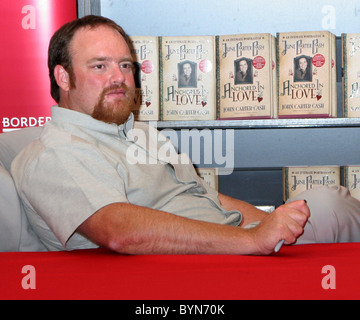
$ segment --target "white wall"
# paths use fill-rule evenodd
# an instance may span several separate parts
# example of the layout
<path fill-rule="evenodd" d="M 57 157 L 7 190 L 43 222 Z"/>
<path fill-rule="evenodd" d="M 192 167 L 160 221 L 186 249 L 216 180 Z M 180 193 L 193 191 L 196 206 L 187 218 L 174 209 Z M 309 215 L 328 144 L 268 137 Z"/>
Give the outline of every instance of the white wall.
<path fill-rule="evenodd" d="M 209 35 L 247 33 L 258 33 L 262 32 L 276 34 L 276 32 L 299 31 L 330 30 L 339 37 L 342 33 L 360 33 L 360 0 L 249 0 L 245 1 L 237 0 L 101 0 L 101 14 L 114 20 L 123 27 L 129 35 Z"/>

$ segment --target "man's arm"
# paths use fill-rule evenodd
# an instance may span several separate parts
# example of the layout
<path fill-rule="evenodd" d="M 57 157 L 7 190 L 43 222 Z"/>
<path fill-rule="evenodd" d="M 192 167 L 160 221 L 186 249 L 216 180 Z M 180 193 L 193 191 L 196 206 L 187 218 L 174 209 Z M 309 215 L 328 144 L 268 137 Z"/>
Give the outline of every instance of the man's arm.
<path fill-rule="evenodd" d="M 241 212 L 243 217 L 241 224 L 242 228 L 248 224 L 253 222 L 260 221 L 265 218 L 268 214 L 248 203 L 228 196 L 223 194 L 219 193 L 218 197 L 221 204 L 225 209 L 229 211 L 232 210 L 237 210 Z"/>
<path fill-rule="evenodd" d="M 308 209 L 304 201 L 299 200 L 278 208 L 278 212 L 266 216 L 259 226 L 251 229 L 211 223 L 184 218 L 169 213 L 125 203 L 116 203 L 106 206 L 95 213 L 78 227 L 77 232 L 99 245 L 124 254 L 270 254 L 280 239 L 284 239 L 286 244 L 294 243 L 297 237 L 302 234 L 304 226 L 309 215 Z"/>

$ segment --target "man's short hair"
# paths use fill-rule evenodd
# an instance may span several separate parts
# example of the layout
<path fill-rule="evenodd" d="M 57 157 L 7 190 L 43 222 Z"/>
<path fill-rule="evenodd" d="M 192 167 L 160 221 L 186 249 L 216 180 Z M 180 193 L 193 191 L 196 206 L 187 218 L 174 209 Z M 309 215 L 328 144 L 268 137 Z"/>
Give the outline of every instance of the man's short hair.
<path fill-rule="evenodd" d="M 73 73 L 72 58 L 70 50 L 70 44 L 74 35 L 79 29 L 87 27 L 91 29 L 100 26 L 107 26 L 119 32 L 123 37 L 128 45 L 130 45 L 130 41 L 127 35 L 121 27 L 112 20 L 101 16 L 89 15 L 82 18 L 74 20 L 65 24 L 55 32 L 50 41 L 48 52 L 48 64 L 51 87 L 51 95 L 56 102 L 58 103 L 60 99 L 60 91 L 54 75 L 54 70 L 56 65 L 62 65 L 69 74 L 70 76 L 70 85 L 74 86 L 75 78 Z"/>

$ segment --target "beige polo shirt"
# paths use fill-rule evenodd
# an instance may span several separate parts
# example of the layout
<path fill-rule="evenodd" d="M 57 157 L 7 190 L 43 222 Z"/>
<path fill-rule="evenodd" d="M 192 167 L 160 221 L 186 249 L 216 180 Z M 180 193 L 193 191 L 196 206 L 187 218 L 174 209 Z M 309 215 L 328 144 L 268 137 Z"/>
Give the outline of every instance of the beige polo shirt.
<path fill-rule="evenodd" d="M 239 225 L 243 216 L 237 211 L 228 212 L 220 206 L 216 191 L 212 189 L 198 177 L 190 160 L 185 154 L 178 155 L 172 145 L 160 132 L 144 123 L 134 122 L 132 114 L 126 123 L 119 126 L 98 121 L 85 114 L 55 106 L 52 110 L 52 120 L 45 125 L 40 138 L 29 145 L 17 156 L 12 165 L 12 174 L 19 194 L 32 227 L 49 250 L 67 250 L 98 247 L 94 244 L 75 232 L 78 226 L 102 207 L 113 203 L 122 202 L 153 208 L 189 218 L 224 224 Z"/>

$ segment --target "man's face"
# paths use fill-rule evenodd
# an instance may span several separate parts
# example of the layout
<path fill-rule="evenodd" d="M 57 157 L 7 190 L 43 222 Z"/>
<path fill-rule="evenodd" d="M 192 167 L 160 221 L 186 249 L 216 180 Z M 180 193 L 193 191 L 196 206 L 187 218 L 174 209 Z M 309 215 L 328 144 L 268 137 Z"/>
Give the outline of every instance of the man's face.
<path fill-rule="evenodd" d="M 247 72 L 248 68 L 247 62 L 245 60 L 241 60 L 243 61 L 240 61 L 239 66 L 241 72 L 245 74 Z"/>
<path fill-rule="evenodd" d="M 111 123 L 121 124 L 125 122 L 133 109 L 135 90 L 135 86 L 133 72 L 133 62 L 130 51 L 125 40 L 117 31 L 105 26 L 99 26 L 93 29 L 87 28 L 82 28 L 75 33 L 70 46 L 70 51 L 72 58 L 73 73 L 75 78 L 75 87 L 70 87 L 68 92 L 67 107 L 74 110 L 90 115 L 99 120 Z"/>

